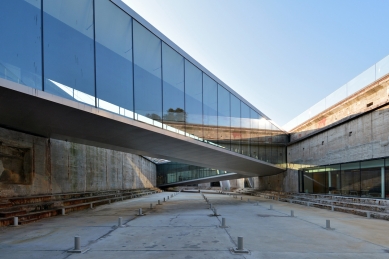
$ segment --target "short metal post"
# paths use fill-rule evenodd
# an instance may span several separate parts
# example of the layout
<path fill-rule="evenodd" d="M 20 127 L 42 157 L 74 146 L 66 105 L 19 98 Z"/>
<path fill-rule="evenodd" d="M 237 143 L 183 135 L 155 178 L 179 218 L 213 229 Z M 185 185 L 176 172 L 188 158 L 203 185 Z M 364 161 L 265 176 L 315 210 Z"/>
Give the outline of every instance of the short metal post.
<path fill-rule="evenodd" d="M 241 197 L 241 200 L 243 200 L 243 197 Z"/>
<path fill-rule="evenodd" d="M 158 205 L 161 205 L 161 203 L 159 199 L 158 201 Z"/>
<path fill-rule="evenodd" d="M 307 206 L 310 207 L 310 202 L 307 202 Z"/>
<path fill-rule="evenodd" d="M 250 199 L 247 199 L 247 202 L 250 202 Z"/>
<path fill-rule="evenodd" d="M 331 210 L 334 211 L 334 206 L 331 206 Z"/>
<path fill-rule="evenodd" d="M 273 210 L 273 205 L 270 205 L 270 210 Z"/>
<path fill-rule="evenodd" d="M 77 251 L 81 250 L 80 240 L 80 236 L 75 236 L 74 239 L 74 250 Z"/>
<path fill-rule="evenodd" d="M 18 217 L 14 217 L 13 220 L 13 226 L 18 226 Z"/>
<path fill-rule="evenodd" d="M 225 228 L 226 226 L 226 219 L 224 218 L 222 218 L 222 226 L 220 227 Z"/>
<path fill-rule="evenodd" d="M 238 245 L 237 250 L 243 250 L 243 237 L 239 236 L 238 239 Z"/>
<path fill-rule="evenodd" d="M 326 220 L 326 229 L 330 229 L 331 228 L 330 225 L 330 220 Z"/>
<path fill-rule="evenodd" d="M 143 208 L 139 208 L 138 216 L 143 216 L 142 209 Z"/>
<path fill-rule="evenodd" d="M 169 196 L 167 196 L 168 201 L 169 200 Z"/>
<path fill-rule="evenodd" d="M 371 212 L 369 211 L 367 213 L 366 211 L 366 216 L 369 220 L 371 217 Z"/>
<path fill-rule="evenodd" d="M 153 204 L 151 202 L 150 207 L 151 210 L 153 208 Z"/>
<path fill-rule="evenodd" d="M 61 213 L 63 216 L 67 214 L 64 213 L 66 212 L 65 208 L 62 208 L 61 211 Z"/>
<path fill-rule="evenodd" d="M 294 217 L 294 212 L 295 211 L 291 210 L 291 217 Z"/>
<path fill-rule="evenodd" d="M 93 204 L 91 202 L 90 207 L 90 209 L 93 209 Z"/>
<path fill-rule="evenodd" d="M 214 216 L 218 216 L 217 211 L 217 209 L 215 207 L 213 211 L 214 211 Z"/>
<path fill-rule="evenodd" d="M 166 202 L 166 198 L 163 198 L 163 202 Z"/>
<path fill-rule="evenodd" d="M 122 225 L 122 217 L 119 217 L 118 220 L 118 227 L 121 227 Z"/>
<path fill-rule="evenodd" d="M 259 206 L 259 202 L 257 202 L 257 206 Z"/>

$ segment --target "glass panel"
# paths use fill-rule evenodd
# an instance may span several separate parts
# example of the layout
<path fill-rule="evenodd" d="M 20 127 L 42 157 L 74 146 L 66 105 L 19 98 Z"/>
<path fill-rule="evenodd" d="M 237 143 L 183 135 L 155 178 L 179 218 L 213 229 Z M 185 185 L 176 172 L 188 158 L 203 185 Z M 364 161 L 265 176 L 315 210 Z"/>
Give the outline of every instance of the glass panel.
<path fill-rule="evenodd" d="M 308 171 L 304 170 L 302 173 L 303 178 L 302 176 L 303 185 L 302 183 L 304 193 L 313 193 L 313 173 L 312 173 Z"/>
<path fill-rule="evenodd" d="M 386 159 L 385 160 L 385 198 L 389 199 L 389 158 L 388 158 Z"/>
<path fill-rule="evenodd" d="M 312 193 L 326 193 L 328 192 L 327 183 L 327 178 L 326 167 L 322 166 L 320 167 L 311 168 L 306 171 L 310 173 L 311 174 L 307 174 L 305 180 L 310 183 L 311 186 L 312 184 Z"/>
<path fill-rule="evenodd" d="M 247 105 L 242 102 L 241 103 L 241 129 L 242 127 L 241 136 L 241 151 L 243 155 L 249 156 L 250 154 L 250 132 L 251 128 L 250 113 L 250 109 Z"/>
<path fill-rule="evenodd" d="M 376 79 L 378 79 L 389 73 L 389 56 L 387 56 L 381 60 L 380 61 L 376 63 Z"/>
<path fill-rule="evenodd" d="M 258 149 L 259 141 L 259 137 L 258 133 L 259 127 L 259 117 L 260 117 L 258 113 L 251 109 L 250 110 L 250 118 L 251 116 L 250 123 L 251 127 L 250 134 L 250 156 L 254 158 L 258 159 L 258 155 L 259 153 Z"/>
<path fill-rule="evenodd" d="M 266 143 L 267 139 L 266 120 L 264 117 L 260 116 L 258 125 L 259 127 L 258 132 L 259 140 L 258 138 L 259 144 L 259 149 L 258 147 L 259 156 L 258 158 L 263 161 L 266 161 Z"/>
<path fill-rule="evenodd" d="M 43 2 L 44 18 L 44 73 L 45 77 L 44 86 L 44 90 L 53 94 L 66 98 L 86 103 L 90 105 L 95 105 L 94 62 L 93 13 L 92 0 L 52 0 Z"/>
<path fill-rule="evenodd" d="M 194 137 L 203 138 L 202 117 L 202 73 L 199 69 L 189 62 L 190 61 L 185 60 L 185 101 L 186 123 L 186 131 L 187 135 Z"/>
<path fill-rule="evenodd" d="M 240 145 L 241 137 L 241 126 L 240 128 L 241 122 L 240 114 L 241 112 L 240 105 L 240 101 L 238 98 L 231 94 L 230 96 L 231 100 L 231 150 L 237 153 L 241 153 Z"/>
<path fill-rule="evenodd" d="M 133 33 L 134 55 L 134 79 L 135 111 L 137 114 L 160 122 L 162 118 L 162 92 L 161 69 L 161 40 L 137 22 L 133 20 Z M 162 126 L 159 124 L 155 124 L 136 115 L 136 119 L 143 121 L 147 123 L 151 123 L 157 126 Z"/>
<path fill-rule="evenodd" d="M 115 5 L 109 1 L 95 1 L 95 10 L 96 16 L 95 20 L 96 54 L 96 83 L 98 103 L 98 107 L 133 118 L 133 75 L 132 52 L 132 18 L 125 13 Z"/>
<path fill-rule="evenodd" d="M 376 160 L 361 162 L 361 196 L 364 197 L 376 197 L 380 198 L 382 195 L 382 182 L 381 175 L 384 170 L 384 161 L 383 159 L 381 160 Z"/>
<path fill-rule="evenodd" d="M 230 129 L 231 125 L 230 106 L 230 93 L 223 87 L 219 85 L 218 86 L 218 144 L 227 149 L 230 149 Z"/>
<path fill-rule="evenodd" d="M 203 73 L 203 112 L 204 134 L 204 139 L 214 143 L 217 141 L 217 83 L 208 76 Z"/>
<path fill-rule="evenodd" d="M 163 79 L 163 120 L 164 124 L 171 126 L 173 128 L 168 127 L 167 129 L 173 130 L 175 129 L 180 131 L 178 132 L 184 134 L 185 129 L 184 84 L 184 58 L 179 54 L 163 42 L 162 49 Z"/>
<path fill-rule="evenodd" d="M 267 120 L 265 121 L 266 127 L 266 137 L 265 141 L 266 145 L 266 162 L 270 162 L 271 161 L 272 153 L 272 124 Z"/>
<path fill-rule="evenodd" d="M 347 83 L 348 93 L 347 92 L 348 96 L 349 96 L 355 93 L 361 89 L 365 87 L 371 83 L 375 81 L 375 65 L 374 65 Z"/>
<path fill-rule="evenodd" d="M 42 81 L 41 77 L 42 73 L 41 46 L 41 0 L 3 0 L 1 4 L 0 13 L 0 29 L 1 33 L 0 42 L 0 77 L 14 82 L 38 89 L 42 91 Z"/>
<path fill-rule="evenodd" d="M 341 192 L 343 195 L 354 196 L 359 196 L 360 192 L 360 173 L 359 162 L 355 162 L 357 163 L 353 163 L 341 164 Z"/>
<path fill-rule="evenodd" d="M 340 165 L 330 165 L 332 166 L 327 166 L 326 169 L 328 176 L 327 175 L 328 180 L 327 181 L 328 189 L 328 193 L 331 194 L 341 194 L 340 189 L 341 191 L 340 176 Z"/>

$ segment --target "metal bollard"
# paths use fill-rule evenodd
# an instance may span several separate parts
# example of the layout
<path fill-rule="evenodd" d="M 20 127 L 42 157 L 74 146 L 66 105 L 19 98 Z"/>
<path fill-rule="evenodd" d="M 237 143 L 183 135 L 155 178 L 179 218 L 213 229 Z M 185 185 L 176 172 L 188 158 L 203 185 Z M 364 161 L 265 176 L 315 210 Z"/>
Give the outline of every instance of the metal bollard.
<path fill-rule="evenodd" d="M 161 205 L 161 203 L 159 199 L 158 201 L 158 205 Z"/>
<path fill-rule="evenodd" d="M 238 245 L 237 250 L 244 250 L 243 245 L 243 237 L 238 237 Z"/>
<path fill-rule="evenodd" d="M 366 216 L 369 220 L 371 217 L 371 212 L 369 211 L 367 213 L 366 211 Z"/>
<path fill-rule="evenodd" d="M 228 227 L 226 225 L 226 219 L 224 218 L 222 218 L 222 225 L 219 227 L 224 228 Z"/>
<path fill-rule="evenodd" d="M 241 197 L 241 200 L 243 200 L 243 197 Z"/>
<path fill-rule="evenodd" d="M 250 202 L 250 199 L 247 199 L 247 202 Z"/>
<path fill-rule="evenodd" d="M 65 208 L 62 208 L 61 211 L 61 213 L 63 216 L 67 214 L 64 213 L 66 212 Z"/>
<path fill-rule="evenodd" d="M 214 216 L 218 216 L 217 211 L 217 209 L 215 207 L 213 211 L 214 211 Z"/>
<path fill-rule="evenodd" d="M 75 236 L 74 239 L 74 250 L 76 251 L 80 251 L 81 249 L 80 240 L 80 236 Z"/>
<path fill-rule="evenodd" d="M 291 217 L 294 217 L 294 212 L 295 211 L 291 210 Z"/>
<path fill-rule="evenodd" d="M 273 205 L 270 205 L 270 210 L 273 210 Z"/>
<path fill-rule="evenodd" d="M 153 208 L 153 204 L 151 202 L 150 207 L 151 210 Z"/>
<path fill-rule="evenodd" d="M 118 220 L 118 227 L 121 227 L 122 225 L 122 217 L 119 217 Z"/>
<path fill-rule="evenodd" d="M 259 206 L 259 202 L 257 202 L 257 206 Z"/>
<path fill-rule="evenodd" d="M 163 198 L 163 202 L 166 202 L 166 198 Z"/>
<path fill-rule="evenodd" d="M 308 202 L 307 201 L 307 206 L 310 207 L 310 203 Z"/>
<path fill-rule="evenodd" d="M 326 229 L 331 229 L 330 224 L 330 220 L 326 220 Z"/>
<path fill-rule="evenodd" d="M 168 201 L 169 200 L 169 196 L 167 196 Z"/>
<path fill-rule="evenodd" d="M 90 207 L 90 209 L 93 209 L 93 204 L 91 202 Z"/>
<path fill-rule="evenodd" d="M 139 208 L 138 215 L 139 216 L 143 216 L 144 214 L 142 212 L 142 208 Z"/>
<path fill-rule="evenodd" d="M 334 206 L 331 206 L 331 211 L 334 211 Z"/>
<path fill-rule="evenodd" d="M 13 220 L 13 226 L 18 226 L 19 225 L 18 222 L 18 217 L 14 217 Z"/>

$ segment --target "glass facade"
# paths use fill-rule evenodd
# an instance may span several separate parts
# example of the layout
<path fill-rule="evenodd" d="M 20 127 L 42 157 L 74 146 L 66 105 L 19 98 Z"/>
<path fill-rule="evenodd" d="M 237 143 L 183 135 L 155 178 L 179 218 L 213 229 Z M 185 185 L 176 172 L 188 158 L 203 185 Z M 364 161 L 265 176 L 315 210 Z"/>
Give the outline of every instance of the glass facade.
<path fill-rule="evenodd" d="M 179 163 L 173 162 L 168 162 L 170 163 L 157 164 L 157 185 L 169 184 L 179 182 L 204 178 L 214 176 L 222 175 L 230 173 L 226 171 L 222 171 L 215 169 L 207 168 L 196 166 Z"/>
<path fill-rule="evenodd" d="M 212 75 L 196 66 L 194 61 L 169 45 L 124 11 L 108 0 L 3 0 L 0 4 L 0 26 L 2 33 L 0 55 L 0 77 L 5 79 L 95 107 L 99 108 L 207 143 L 211 145 L 274 164 L 285 168 L 287 135 L 274 125 L 259 112 Z"/>
<path fill-rule="evenodd" d="M 300 192 L 311 193 L 325 193 L 338 195 L 377 198 L 389 198 L 388 182 L 389 174 L 389 158 L 384 159 L 378 159 L 323 166 L 312 167 L 301 169 L 299 174 L 300 186 Z"/>

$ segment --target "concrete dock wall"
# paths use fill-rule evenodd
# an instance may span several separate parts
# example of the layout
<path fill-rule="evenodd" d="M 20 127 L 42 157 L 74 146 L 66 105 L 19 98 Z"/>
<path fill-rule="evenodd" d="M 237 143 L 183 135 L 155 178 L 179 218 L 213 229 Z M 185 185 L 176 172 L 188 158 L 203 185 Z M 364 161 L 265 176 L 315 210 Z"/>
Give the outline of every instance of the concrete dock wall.
<path fill-rule="evenodd" d="M 155 164 L 140 156 L 112 150 L 30 135 L 6 129 L 0 127 L 0 197 L 7 197 L 62 193 L 130 189 L 154 187 L 156 183 L 156 168 Z"/>

